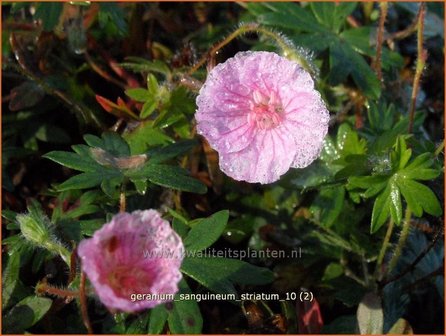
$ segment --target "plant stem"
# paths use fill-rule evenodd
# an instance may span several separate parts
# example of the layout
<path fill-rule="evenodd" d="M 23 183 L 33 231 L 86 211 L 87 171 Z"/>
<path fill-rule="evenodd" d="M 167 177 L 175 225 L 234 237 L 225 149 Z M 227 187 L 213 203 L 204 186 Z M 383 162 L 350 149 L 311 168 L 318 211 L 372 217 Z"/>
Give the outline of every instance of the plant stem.
<path fill-rule="evenodd" d="M 397 32 L 393 33 L 386 37 L 386 41 L 388 44 L 392 44 L 393 40 L 397 40 L 406 38 L 416 31 L 419 19 L 420 14 L 420 10 L 417 14 L 416 18 L 414 20 L 409 26 L 402 30 Z"/>
<path fill-rule="evenodd" d="M 382 66 L 381 61 L 382 51 L 382 47 L 384 36 L 384 26 L 387 14 L 388 8 L 388 3 L 386 2 L 381 2 L 380 5 L 380 16 L 378 29 L 377 36 L 377 41 L 376 56 L 373 63 L 372 67 L 375 71 L 380 82 L 383 83 L 382 80 Z"/>
<path fill-rule="evenodd" d="M 344 272 L 345 276 L 346 276 L 354 280 L 358 283 L 364 287 L 368 287 L 368 284 L 362 279 L 353 272 L 350 268 L 346 267 L 344 267 Z"/>
<path fill-rule="evenodd" d="M 198 70 L 201 66 L 205 64 L 209 57 L 214 57 L 218 52 L 222 48 L 240 35 L 252 32 L 263 35 L 273 40 L 277 45 L 282 50 L 285 57 L 295 58 L 306 70 L 313 72 L 303 57 L 298 54 L 291 42 L 290 42 L 280 34 L 265 28 L 256 23 L 249 23 L 241 25 L 234 31 L 228 36 L 219 43 L 214 46 L 188 71 L 187 75 L 191 75 Z"/>
<path fill-rule="evenodd" d="M 76 276 L 77 260 L 76 255 L 77 257 L 77 249 L 75 245 L 75 243 L 73 243 L 73 248 L 70 257 L 70 268 L 69 275 L 67 283 L 68 285 L 74 280 Z"/>
<path fill-rule="evenodd" d="M 364 278 L 364 282 L 366 286 L 367 287 L 371 286 L 370 285 L 369 271 L 368 270 L 367 263 L 364 256 L 361 256 L 361 262 L 363 273 Z"/>
<path fill-rule="evenodd" d="M 126 190 L 126 181 L 123 181 L 123 183 L 121 185 L 120 195 L 119 210 L 121 213 L 126 211 L 126 194 L 125 196 Z"/>
<path fill-rule="evenodd" d="M 54 287 L 48 284 L 46 278 L 43 279 L 43 280 L 36 285 L 36 294 L 48 294 L 56 296 L 63 298 L 72 298 L 78 296 L 79 296 L 79 292 L 60 288 Z"/>
<path fill-rule="evenodd" d="M 445 147 L 444 139 L 436 149 L 434 153 L 434 156 L 439 156 L 442 151 L 444 150 L 444 145 Z"/>
<path fill-rule="evenodd" d="M 85 288 L 86 280 L 86 276 L 84 272 L 81 272 L 80 285 L 80 304 L 82 319 L 85 326 L 89 334 L 93 334 L 91 323 L 89 319 L 87 305 L 87 300 Z"/>
<path fill-rule="evenodd" d="M 402 229 L 395 252 L 389 264 L 388 275 L 394 269 L 401 255 L 402 251 L 403 248 L 407 240 L 409 233 L 411 217 L 412 213 L 409 207 L 407 207 L 405 213 L 405 220 L 404 220 Z"/>
<path fill-rule="evenodd" d="M 435 245 L 436 243 L 443 234 L 443 230 L 441 227 L 435 234 L 435 235 L 429 245 L 424 248 L 424 249 L 406 269 L 391 278 L 386 279 L 386 281 L 382 282 L 381 285 L 383 287 L 389 283 L 393 282 L 398 280 L 407 274 L 413 271 L 418 263 L 428 254 Z"/>
<path fill-rule="evenodd" d="M 417 55 L 416 68 L 413 82 L 411 98 L 409 110 L 409 118 L 408 133 L 412 133 L 413 127 L 416 104 L 416 98 L 418 94 L 421 76 L 426 63 L 427 57 L 427 51 L 423 47 L 423 38 L 425 10 L 425 3 L 421 3 L 420 6 L 417 27 Z"/>
<path fill-rule="evenodd" d="M 249 25 L 242 25 L 233 32 L 223 40 L 219 43 L 214 46 L 191 68 L 187 74 L 191 75 L 196 71 L 203 65 L 205 64 L 209 56 L 214 56 L 218 51 L 220 49 L 229 43 L 234 39 L 240 35 L 249 31 L 255 30 L 258 25 L 256 24 L 251 24 L 251 28 Z"/>
<path fill-rule="evenodd" d="M 394 221 L 391 219 L 388 224 L 388 226 L 385 237 L 384 238 L 383 244 L 379 253 L 376 266 L 375 273 L 375 278 L 378 278 L 380 274 L 380 269 L 386 252 L 389 245 L 389 242 L 393 231 L 394 225 Z"/>

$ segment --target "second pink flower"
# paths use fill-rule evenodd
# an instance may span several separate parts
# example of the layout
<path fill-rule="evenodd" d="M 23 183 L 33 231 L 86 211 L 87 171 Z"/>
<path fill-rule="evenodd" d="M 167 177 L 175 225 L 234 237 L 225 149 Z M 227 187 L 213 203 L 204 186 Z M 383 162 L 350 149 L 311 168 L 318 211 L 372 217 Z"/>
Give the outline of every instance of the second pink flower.
<path fill-rule="evenodd" d="M 241 52 L 214 68 L 210 73 L 197 98 L 197 108 L 196 116 L 198 133 L 203 135 L 214 149 L 218 151 L 220 168 L 228 175 L 235 179 L 250 182 L 271 183 L 276 181 L 292 167 L 299 168 L 306 167 L 318 157 L 328 130 L 329 113 L 320 95 L 314 88 L 314 83 L 310 75 L 298 64 L 271 52 Z"/>

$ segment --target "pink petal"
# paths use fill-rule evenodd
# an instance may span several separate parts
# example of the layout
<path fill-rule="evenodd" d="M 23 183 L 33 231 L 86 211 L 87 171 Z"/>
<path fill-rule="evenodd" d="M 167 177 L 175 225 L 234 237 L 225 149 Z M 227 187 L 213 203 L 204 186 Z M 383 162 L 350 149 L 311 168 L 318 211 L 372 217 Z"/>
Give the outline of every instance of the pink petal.
<path fill-rule="evenodd" d="M 220 168 L 228 175 L 236 179 L 250 182 L 271 183 L 277 180 L 291 167 L 306 167 L 318 157 L 323 140 L 328 130 L 329 114 L 320 95 L 314 88 L 314 83 L 310 75 L 298 64 L 271 52 L 241 52 L 214 68 L 210 73 L 197 98 L 197 107 L 196 116 L 198 133 L 205 137 L 212 148 L 219 152 Z"/>
<path fill-rule="evenodd" d="M 293 153 L 296 146 L 293 137 L 280 134 L 281 131 L 278 129 L 273 132 L 264 131 L 258 132 L 250 146 L 241 151 L 233 153 L 222 153 L 220 156 L 220 168 L 228 175 L 237 180 L 250 182 L 271 183 L 277 181 L 289 168 L 294 157 L 288 154 Z M 272 156 L 275 160 L 270 160 Z"/>
<path fill-rule="evenodd" d="M 130 214 L 124 213 L 115 216 L 89 239 L 82 240 L 77 250 L 82 262 L 82 270 L 86 273 L 100 300 L 109 308 L 128 312 L 132 312 L 153 307 L 165 301 L 161 299 L 131 301 L 131 294 L 149 294 L 153 295 L 174 294 L 178 291 L 178 283 L 181 278 L 180 268 L 183 257 L 184 248 L 181 240 L 171 228 L 168 222 L 162 219 L 154 209 L 144 211 L 136 211 Z M 152 253 L 150 258 L 145 257 L 144 252 Z"/>

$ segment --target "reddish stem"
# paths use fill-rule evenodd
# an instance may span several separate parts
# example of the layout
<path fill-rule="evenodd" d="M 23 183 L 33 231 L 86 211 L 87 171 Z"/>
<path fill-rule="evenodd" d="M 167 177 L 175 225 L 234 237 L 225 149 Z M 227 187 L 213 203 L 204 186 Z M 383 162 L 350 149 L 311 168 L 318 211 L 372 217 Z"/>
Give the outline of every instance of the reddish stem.
<path fill-rule="evenodd" d="M 89 334 L 93 334 L 93 330 L 89 319 L 87 305 L 87 300 L 85 288 L 86 280 L 86 276 L 84 272 L 81 272 L 80 285 L 80 304 L 82 319 L 85 326 Z"/>

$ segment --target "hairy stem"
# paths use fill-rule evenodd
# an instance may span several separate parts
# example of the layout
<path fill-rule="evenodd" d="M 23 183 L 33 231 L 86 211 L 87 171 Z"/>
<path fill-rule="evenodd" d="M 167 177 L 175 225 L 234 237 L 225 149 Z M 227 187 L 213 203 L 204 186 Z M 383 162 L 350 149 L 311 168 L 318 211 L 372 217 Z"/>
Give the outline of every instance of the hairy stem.
<path fill-rule="evenodd" d="M 378 256 L 375 272 L 375 276 L 376 278 L 380 276 L 380 269 L 386 252 L 388 248 L 390 239 L 393 231 L 394 225 L 394 221 L 391 219 L 388 224 L 388 226 L 381 249 Z"/>
<path fill-rule="evenodd" d="M 63 298 L 70 298 L 79 296 L 79 292 L 75 291 L 68 290 L 55 287 L 52 286 L 47 284 L 46 280 L 43 281 L 37 284 L 36 289 L 36 293 L 41 294 L 48 294 L 56 296 Z"/>
<path fill-rule="evenodd" d="M 386 281 L 382 283 L 381 284 L 382 287 L 390 283 L 398 280 L 407 274 L 413 271 L 418 263 L 428 254 L 442 235 L 443 234 L 443 230 L 441 227 L 436 233 L 429 245 L 424 248 L 424 249 L 406 269 L 391 278 L 386 279 Z"/>
<path fill-rule="evenodd" d="M 275 32 L 261 26 L 256 23 L 246 23 L 248 24 L 243 24 L 224 39 L 211 48 L 189 71 L 187 75 L 191 75 L 204 65 L 208 59 L 213 58 L 217 54 L 219 50 L 225 46 L 233 40 L 241 35 L 248 33 L 256 33 L 267 37 L 274 41 L 281 50 L 282 50 L 285 57 L 295 58 L 305 69 L 310 71 L 309 66 L 303 58 L 299 55 L 291 44 L 286 38 Z"/>
<path fill-rule="evenodd" d="M 412 212 L 409 207 L 407 207 L 405 213 L 405 220 L 404 220 L 402 229 L 401 234 L 399 238 L 395 252 L 389 264 L 388 275 L 394 269 L 401 255 L 403 248 L 404 247 L 408 237 L 410 229 L 410 224 Z"/>
<path fill-rule="evenodd" d="M 81 272 L 80 285 L 80 303 L 82 319 L 85 326 L 89 334 L 93 334 L 93 330 L 91 324 L 88 314 L 87 303 L 87 299 L 85 287 L 86 283 L 86 276 L 84 272 Z"/>
<path fill-rule="evenodd" d="M 119 210 L 122 213 L 126 211 L 126 181 L 123 181 L 121 185 L 120 192 Z"/>
<path fill-rule="evenodd" d="M 377 41 L 376 56 L 373 62 L 372 66 L 375 71 L 380 82 L 382 83 L 383 76 L 382 75 L 382 63 L 381 59 L 382 55 L 382 48 L 384 36 L 384 26 L 387 15 L 388 7 L 388 3 L 386 2 L 381 2 L 380 5 L 380 16 L 377 35 Z"/>
<path fill-rule="evenodd" d="M 76 276 L 77 260 L 77 249 L 75 245 L 75 243 L 73 243 L 73 249 L 70 256 L 70 268 L 69 275 L 67 283 L 69 284 L 74 280 Z"/>
<path fill-rule="evenodd" d="M 444 141 L 445 140 L 443 140 L 436 149 L 434 153 L 434 156 L 439 156 L 444 149 L 445 144 Z"/>
<path fill-rule="evenodd" d="M 413 81 L 412 91 L 410 104 L 409 111 L 409 118 L 408 133 L 412 133 L 413 127 L 416 104 L 416 98 L 418 94 L 421 76 L 426 63 L 427 57 L 427 51 L 423 47 L 423 42 L 424 20 L 426 10 L 425 7 L 425 3 L 421 3 L 419 11 L 417 27 L 417 57 L 415 73 Z"/>

